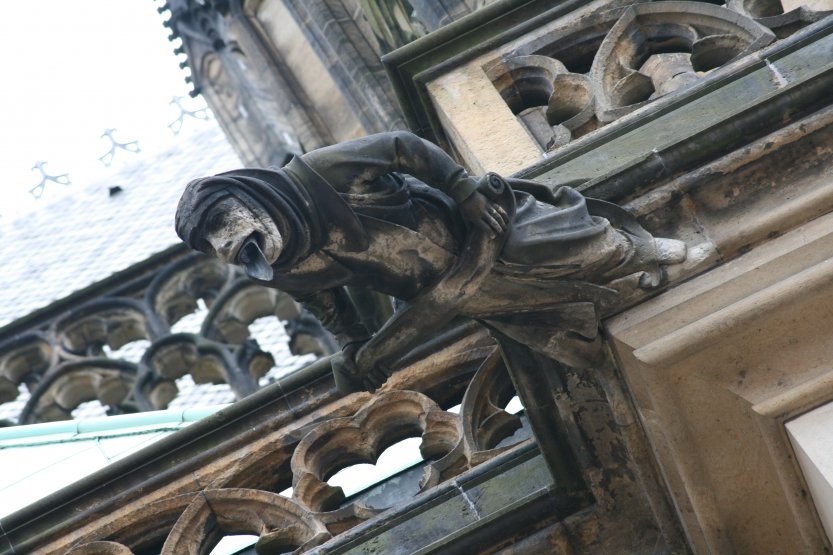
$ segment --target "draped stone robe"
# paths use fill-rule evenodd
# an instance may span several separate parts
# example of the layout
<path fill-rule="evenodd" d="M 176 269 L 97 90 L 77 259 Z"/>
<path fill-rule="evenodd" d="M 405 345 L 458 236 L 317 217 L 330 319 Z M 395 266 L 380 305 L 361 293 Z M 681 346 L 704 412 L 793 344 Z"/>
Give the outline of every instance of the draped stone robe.
<path fill-rule="evenodd" d="M 177 228 L 187 243 L 198 248 L 200 221 L 207 219 L 208 206 L 233 195 L 245 204 L 255 202 L 267 210 L 280 230 L 286 246 L 273 266 L 274 278 L 265 284 L 288 292 L 310 309 L 344 344 L 363 341 L 370 336 L 342 285 L 366 287 L 408 302 L 443 276 L 454 263 L 468 231 L 456 206 L 478 190 L 478 181 L 439 148 L 409 133 L 397 132 L 374 135 L 327 147 L 297 157 L 280 170 L 238 170 L 193 182 L 180 205 Z M 511 179 L 515 208 L 498 262 L 475 296 L 448 310 L 478 319 L 554 358 L 570 358 L 568 351 L 579 352 L 578 359 L 566 363 L 580 363 L 584 343 L 596 343 L 598 315 L 616 302 L 617 290 L 606 285 L 627 275 L 655 278 L 657 267 L 652 238 L 629 215 L 614 205 L 586 199 L 570 187 L 549 188 L 535 182 Z"/>

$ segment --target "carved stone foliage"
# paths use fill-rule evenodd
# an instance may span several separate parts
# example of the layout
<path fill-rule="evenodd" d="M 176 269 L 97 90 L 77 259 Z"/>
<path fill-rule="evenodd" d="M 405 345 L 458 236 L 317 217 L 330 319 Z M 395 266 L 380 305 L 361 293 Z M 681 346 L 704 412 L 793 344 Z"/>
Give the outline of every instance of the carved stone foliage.
<path fill-rule="evenodd" d="M 334 351 L 334 341 L 315 320 L 287 295 L 255 285 L 226 265 L 200 256 L 188 256 L 162 268 L 147 287 L 97 299 L 79 305 L 33 331 L 16 336 L 0 344 L 0 404 L 19 399 L 21 385 L 25 385 L 30 395 L 17 416 L 20 424 L 69 419 L 82 402 L 97 401 L 111 414 L 166 408 L 179 392 L 176 380 L 188 374 L 197 383 L 227 384 L 238 399 L 257 391 L 260 380 L 276 363 L 271 353 L 264 351 L 251 336 L 250 326 L 258 319 L 272 317 L 285 321 L 291 353 L 323 355 Z M 193 314 L 203 302 L 208 309 L 201 325 L 190 332 L 179 332 L 177 323 Z"/>
<path fill-rule="evenodd" d="M 510 415 L 501 407 L 515 394 L 499 353 L 482 332 L 452 344 L 453 351 L 443 351 L 428 362 L 417 362 L 375 395 L 358 393 L 332 400 L 329 405 L 306 414 L 301 407 L 281 427 L 245 447 L 247 454 L 230 453 L 226 470 L 220 470 L 224 458 L 211 464 L 213 468 L 198 470 L 200 490 L 181 494 L 172 489 L 152 502 L 137 504 L 134 510 L 107 525 L 101 538 L 85 537 L 75 549 L 79 553 L 133 553 L 155 551 L 167 555 L 208 552 L 225 535 L 248 534 L 260 536 L 255 548 L 258 553 L 301 553 L 319 545 L 451 479 L 507 450 L 527 443 L 528 436 L 513 434 L 519 427 L 518 416 Z M 406 438 L 419 438 L 422 462 L 411 468 L 422 474 L 417 492 L 400 485 L 392 475 L 367 489 L 393 488 L 396 505 L 368 505 L 360 493 L 346 499 L 342 489 L 326 483 L 337 471 L 360 463 L 376 463 L 382 451 Z M 444 410 L 436 400 L 447 406 L 461 400 L 465 398 L 459 411 Z M 402 389 L 393 389 L 408 383 L 438 394 Z M 489 447 L 502 441 L 506 445 L 496 449 Z"/>
<path fill-rule="evenodd" d="M 534 39 L 486 68 L 489 77 L 509 107 L 545 150 L 552 150 L 615 120 L 657 99 L 698 82 L 714 70 L 775 40 L 777 31 L 790 24 L 792 31 L 824 14 L 803 7 L 778 15 L 767 15 L 776 11 L 772 3 L 737 0 L 724 7 L 701 2 L 652 2 L 596 12 L 571 23 L 564 29 Z"/>

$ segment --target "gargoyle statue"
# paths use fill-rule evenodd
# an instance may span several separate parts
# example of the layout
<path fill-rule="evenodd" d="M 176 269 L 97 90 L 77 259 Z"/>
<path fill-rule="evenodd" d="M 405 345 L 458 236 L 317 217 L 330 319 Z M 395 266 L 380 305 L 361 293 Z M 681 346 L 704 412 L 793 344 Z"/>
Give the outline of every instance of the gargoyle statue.
<path fill-rule="evenodd" d="M 640 289 L 659 286 L 664 266 L 685 260 L 685 243 L 652 237 L 630 214 L 615 205 L 587 198 L 567 186 L 551 188 L 533 181 L 503 178 L 493 173 L 473 178 L 440 148 L 405 131 L 373 135 L 316 150 L 294 158 L 282 169 L 242 169 L 192 181 L 185 190 L 176 213 L 176 232 L 190 247 L 244 269 L 256 282 L 288 292 L 304 305 L 341 341 L 343 358 L 336 366 L 336 381 L 342 389 L 374 389 L 384 383 L 399 358 L 457 316 L 468 317 L 562 363 L 579 368 L 592 367 L 602 355 L 599 320 Z M 393 316 L 372 336 L 343 286 L 369 288 L 400 300 Z"/>

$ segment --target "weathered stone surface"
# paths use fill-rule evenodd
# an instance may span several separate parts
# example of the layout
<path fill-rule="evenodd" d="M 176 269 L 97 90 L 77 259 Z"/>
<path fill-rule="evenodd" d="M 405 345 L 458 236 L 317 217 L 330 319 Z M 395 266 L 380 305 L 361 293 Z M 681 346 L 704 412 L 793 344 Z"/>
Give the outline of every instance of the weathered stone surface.
<path fill-rule="evenodd" d="M 256 11 L 256 22 L 263 28 L 269 42 L 266 48 L 279 56 L 284 61 L 286 77 L 297 81 L 297 95 L 305 97 L 302 109 L 318 120 L 326 132 L 319 143 L 305 144 L 307 149 L 363 135 L 361 121 L 331 74 L 331 66 L 338 63 L 337 59 L 317 55 L 315 43 L 311 44 L 304 35 L 309 21 L 299 25 L 295 17 L 309 19 L 308 11 L 315 12 L 323 2 L 314 2 L 315 6 L 299 6 L 292 2 L 261 2 Z"/>
<path fill-rule="evenodd" d="M 177 208 L 176 231 L 190 247 L 243 268 L 253 280 L 290 293 L 318 317 L 344 346 L 336 376 L 344 390 L 378 388 L 394 370 L 397 361 L 459 315 L 485 323 L 489 328 L 565 364 L 587 368 L 600 359 L 601 345 L 596 321 L 624 299 L 661 284 L 661 267 L 685 260 L 685 245 L 663 240 L 664 248 L 627 213 L 607 203 L 589 202 L 567 186 L 552 191 L 534 182 L 505 181 L 494 173 L 475 180 L 438 147 L 405 132 L 376 135 L 307 153 L 278 170 L 239 170 L 190 182 Z M 360 316 L 360 308 L 342 287 L 368 288 L 407 302 L 372 336 Z"/>
<path fill-rule="evenodd" d="M 422 481 L 422 487 L 432 487 L 442 479 L 444 473 L 453 475 L 466 465 L 462 460 L 462 449 L 456 449 L 461 440 L 460 418 L 442 410 L 429 398 L 416 392 L 391 391 L 377 396 L 350 418 L 332 419 L 312 429 L 296 447 L 291 461 L 293 476 L 293 497 L 310 510 L 319 512 L 336 510 L 345 499 L 341 489 L 329 485 L 324 481 L 342 468 L 359 463 L 375 463 L 379 456 L 387 447 L 409 437 L 421 437 L 420 450 L 424 458 L 437 460 L 428 467 Z"/>
<path fill-rule="evenodd" d="M 502 137 L 512 137 L 524 127 L 520 121 L 512 122 L 509 114 L 534 105 L 549 106 L 554 129 L 562 123 L 555 117 L 558 98 L 554 78 L 545 84 L 543 79 L 537 90 L 540 92 L 527 96 L 527 103 L 518 106 L 508 105 L 501 111 L 497 107 L 482 109 L 478 104 L 492 96 L 482 68 L 488 68 L 496 89 L 507 92 L 505 81 L 524 74 L 520 69 L 512 69 L 520 60 L 530 60 L 536 57 L 527 55 L 533 52 L 553 52 L 549 56 L 565 63 L 567 69 L 589 67 L 589 61 L 596 60 L 596 70 L 588 73 L 604 121 L 618 118 L 646 103 L 649 95 L 652 103 L 660 102 L 648 118 L 656 121 L 610 135 L 617 138 L 600 138 L 591 145 L 589 137 L 582 139 L 581 146 L 563 153 L 545 154 L 545 144 L 523 147 L 524 140 L 512 141 L 513 147 L 519 149 L 510 156 L 497 156 L 501 164 L 517 164 L 508 169 L 514 172 L 537 160 L 537 167 L 548 168 L 547 173 L 525 171 L 547 182 L 560 184 L 604 178 L 608 186 L 613 184 L 609 178 L 615 172 L 636 164 L 655 167 L 645 167 L 645 177 L 653 179 L 667 171 L 676 160 L 663 160 L 665 150 L 679 140 L 673 138 L 703 133 L 710 125 L 723 122 L 764 99 L 768 93 L 816 76 L 812 68 L 822 67 L 830 61 L 816 60 L 813 52 L 824 52 L 826 47 L 820 44 L 807 48 L 802 54 L 789 54 L 790 50 L 773 46 L 765 56 L 734 60 L 723 69 L 696 72 L 692 66 L 687 71 L 693 76 L 683 88 L 679 82 L 666 90 L 675 92 L 694 87 L 689 96 L 697 97 L 698 80 L 708 73 L 708 81 L 715 81 L 730 68 L 755 63 L 761 68 L 756 75 L 748 75 L 733 85 L 733 78 L 725 86 L 710 87 L 712 93 L 696 99 L 689 99 L 673 116 L 663 116 L 666 107 L 682 94 L 675 94 L 663 100 L 653 100 L 662 95 L 653 92 L 659 87 L 665 90 L 659 71 L 646 67 L 653 77 L 639 73 L 640 67 L 621 69 L 617 74 L 623 80 L 616 94 L 624 94 L 625 80 L 637 87 L 637 81 L 648 87 L 641 104 L 629 101 L 614 111 L 610 100 L 614 83 L 604 84 L 606 72 L 613 71 L 609 53 L 636 40 L 623 30 L 639 10 L 645 10 L 646 18 L 659 18 L 653 23 L 646 20 L 646 29 L 660 29 L 664 20 L 662 2 L 645 4 L 626 12 L 616 10 L 589 12 L 584 18 L 554 22 L 546 28 L 507 43 L 456 68 L 448 68 L 426 85 L 456 151 L 471 169 L 483 166 L 478 156 L 490 161 L 494 153 L 504 153 Z M 668 40 L 697 45 L 694 65 L 730 62 L 730 58 L 760 48 L 773 39 L 771 32 L 751 20 L 739 19 L 726 9 L 700 4 L 687 17 L 709 21 L 684 25 L 682 21 L 665 27 Z M 477 94 L 468 94 L 469 102 L 455 102 L 456 96 L 443 92 L 448 87 L 464 88 Z M 623 28 L 604 40 L 604 49 L 597 28 L 609 28 L 620 17 Z M 584 66 L 579 55 L 588 56 L 586 44 L 600 44 Z M 568 106 L 573 102 L 574 87 L 560 88 Z M 706 143 L 699 157 L 708 153 L 708 148 L 725 148 L 729 145 Z M 487 112 L 495 121 L 471 125 Z M 734 47 L 725 42 L 731 37 L 738 37 Z M 603 142 L 606 149 L 589 150 Z M 798 59 L 798 74 L 790 71 Z M 549 100 L 530 100 L 551 94 Z M 463 134 L 456 130 L 471 127 L 471 131 Z M 585 135 L 587 130 L 580 126 L 579 135 Z M 579 73 L 558 73 L 557 75 L 583 75 Z M 679 70 L 674 79 L 681 79 Z"/>
<path fill-rule="evenodd" d="M 491 527 L 493 533 L 497 531 L 496 521 L 509 513 L 516 512 L 523 514 L 527 506 L 546 498 L 552 481 L 541 457 L 535 455 L 535 450 L 528 448 L 503 456 L 501 463 L 472 479 L 461 479 L 436 490 L 427 502 L 410 504 L 395 511 L 383 526 L 361 526 L 342 537 L 330 542 L 311 552 L 316 554 L 377 553 L 406 554 L 420 551 L 455 553 L 461 552 L 461 546 L 455 543 L 458 538 L 485 532 Z M 570 500 L 564 500 L 561 505 L 565 508 L 572 506 Z"/>
<path fill-rule="evenodd" d="M 35 423 L 71 419 L 71 412 L 82 403 L 87 401 L 98 400 L 104 405 L 120 407 L 127 401 L 135 381 L 136 365 L 129 362 L 104 358 L 90 358 L 81 360 L 67 361 L 50 368 L 41 378 L 23 409 L 19 418 L 21 423 Z"/>
<path fill-rule="evenodd" d="M 179 518 L 167 538 L 161 552 L 162 555 L 183 555 L 208 551 L 225 535 L 252 534 L 261 536 L 256 548 L 259 553 L 283 553 L 289 551 L 305 551 L 325 541 L 329 536 L 323 524 L 309 515 L 293 501 L 272 493 L 245 489 L 209 489 L 199 493 Z"/>
<path fill-rule="evenodd" d="M 831 400 L 825 322 L 830 318 L 831 192 L 830 26 L 824 22 L 703 77 L 697 74 L 767 37 L 751 19 L 785 37 L 818 16 L 811 8 L 777 15 L 772 3 L 732 2 L 729 8 L 743 15 L 732 20 L 723 8 L 700 6 L 683 15 L 659 1 L 627 9 L 620 3 L 596 3 L 560 22 L 555 12 L 530 23 L 517 2 L 516 23 L 540 27 L 526 37 L 505 36 L 512 44 L 494 64 L 502 39 L 472 50 L 464 69 L 418 77 L 436 94 L 437 114 L 473 169 L 484 160 L 521 165 L 574 138 L 525 171 L 551 184 L 582 180 L 587 193 L 624 203 L 652 234 L 686 240 L 689 259 L 666 273 L 674 288 L 651 300 L 635 295 L 610 312 L 634 305 L 605 323 L 614 358 L 601 356 L 585 371 L 534 358 L 498 337 L 500 352 L 484 332 L 453 322 L 443 329 L 427 316 L 418 322 L 439 335 L 406 354 L 380 391 L 339 397 L 327 369 L 275 385 L 202 425 L 106 474 L 98 483 L 56 495 L 53 506 L 36 508 L 3 522 L 9 543 L 20 552 L 63 552 L 69 548 L 148 552 L 206 548 L 221 534 L 242 529 L 260 534 L 259 549 L 306 549 L 321 553 L 414 552 L 468 553 L 825 552 L 830 550 L 784 430 L 784 421 Z M 419 495 L 384 512 L 354 500 L 341 508 L 323 482 L 330 472 L 359 460 L 373 460 L 386 444 L 408 433 L 421 435 L 427 453 L 456 455 L 434 466 Z M 215 302 L 203 333 L 223 342 L 244 339 L 249 321 L 262 313 L 298 307 L 264 289 L 226 289 L 228 276 L 209 263 L 197 272 L 206 282 L 189 293 L 186 279 L 172 278 L 150 311 L 170 325 L 200 296 Z M 138 336 L 135 317 L 105 314 L 65 327 L 72 349 Z M 0 348 L 0 373 L 15 387 L 22 379 L 20 356 L 46 369 L 61 348 L 53 338 L 32 337 Z M 200 347 L 186 341 L 173 348 L 163 379 L 201 366 L 207 379 L 221 379 L 225 366 L 200 365 Z M 519 422 L 502 409 L 515 381 L 538 440 L 502 447 Z M 239 356 L 232 364 L 257 376 L 257 357 Z M 397 251 L 402 235 L 390 234 L 375 253 Z M 609 46 L 593 81 L 587 76 L 603 41 Z M 276 496 L 295 481 L 298 504 Z M 480 93 L 487 99 L 478 109 L 453 107 L 457 100 L 475 104 Z M 168 381 L 148 382 L 161 403 Z M 620 118 L 601 129 L 595 103 L 605 104 L 603 119 Z M 488 128 L 490 117 L 506 126 L 502 135 Z M 515 306 L 516 317 L 532 321 L 538 316 Z M 459 417 L 443 411 L 463 400 Z M 643 59 L 627 49 L 635 45 L 646 51 Z M 453 294 L 431 308 L 444 311 Z M 468 280 L 452 291 L 468 294 Z M 339 261 L 349 265 L 357 259 L 350 253 Z"/>
<path fill-rule="evenodd" d="M 8 402 L 18 397 L 18 384 L 27 383 L 31 389 L 35 386 L 36 377 L 44 374 L 57 357 L 56 350 L 43 333 L 35 332 L 15 337 L 3 343 L 0 347 L 0 402 Z"/>
<path fill-rule="evenodd" d="M 470 171 L 477 174 L 494 171 L 504 175 L 541 160 L 542 155 L 534 137 L 516 123 L 514 116 L 506 107 L 506 103 L 479 64 L 473 64 L 458 72 L 436 79 L 428 87 L 444 129 L 461 159 Z M 484 133 L 484 129 L 500 131 Z"/>
<path fill-rule="evenodd" d="M 497 349 L 484 362 L 471 382 L 462 403 L 461 412 L 469 416 L 463 420 L 463 433 L 470 450 L 468 458 L 472 466 L 490 458 L 509 447 L 498 447 L 501 443 L 523 426 L 519 416 L 507 413 L 504 409 L 516 392 Z"/>
<path fill-rule="evenodd" d="M 724 265 L 612 319 L 608 327 L 628 383 L 694 549 L 701 551 L 733 551 L 752 552 L 771 549 L 773 545 L 790 545 L 811 553 L 830 549 L 798 471 L 782 423 L 824 399 L 829 342 L 823 338 L 831 309 L 826 299 L 830 296 L 830 216 L 826 215 L 783 235 Z"/>
<path fill-rule="evenodd" d="M 73 549 L 67 552 L 67 555 L 133 555 L 133 551 L 121 544 L 114 542 L 100 541 L 102 542 L 92 542 Z"/>

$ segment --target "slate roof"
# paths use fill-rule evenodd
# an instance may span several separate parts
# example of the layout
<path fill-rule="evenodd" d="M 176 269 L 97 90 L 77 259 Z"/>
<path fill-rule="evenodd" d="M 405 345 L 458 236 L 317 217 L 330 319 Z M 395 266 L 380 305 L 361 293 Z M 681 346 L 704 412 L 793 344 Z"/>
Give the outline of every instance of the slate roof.
<path fill-rule="evenodd" d="M 1 327 L 130 267 L 180 242 L 174 231 L 175 208 L 185 184 L 195 177 L 219 173 L 242 165 L 220 128 L 213 122 L 183 138 L 178 145 L 155 156 L 140 157 L 102 181 L 78 187 L 71 194 L 44 205 L 39 210 L 0 227 L 0 323 Z M 272 353 L 277 363 L 260 381 L 261 387 L 315 360 L 312 355 L 294 356 L 289 352 L 286 333 L 275 317 L 254 321 L 250 330 L 263 349 Z M 235 397 L 228 384 L 195 384 L 190 375 L 177 379 L 179 394 L 171 403 L 170 408 L 202 407 L 234 402 Z M 29 397 L 28 389 L 21 383 L 19 398 L 0 405 L 0 419 L 16 420 Z M 98 401 L 90 401 L 73 410 L 73 419 L 105 415 L 105 410 Z M 197 333 L 205 313 L 203 309 L 176 323 L 176 331 Z M 146 341 L 136 341 L 111 356 L 137 362 L 146 347 Z M 110 187 L 119 186 L 120 192 L 110 195 Z"/>
<path fill-rule="evenodd" d="M 0 327 L 129 267 L 180 242 L 174 231 L 173 221 L 176 204 L 186 183 L 195 177 L 217 173 L 242 166 L 218 125 L 208 125 L 156 157 L 142 156 L 102 182 L 77 187 L 72 193 L 4 226 L 0 234 Z M 111 195 L 109 189 L 115 185 L 122 190 Z"/>

